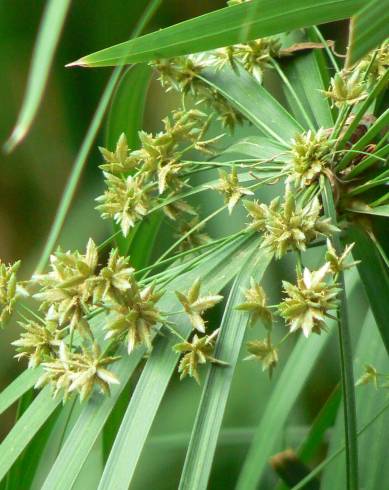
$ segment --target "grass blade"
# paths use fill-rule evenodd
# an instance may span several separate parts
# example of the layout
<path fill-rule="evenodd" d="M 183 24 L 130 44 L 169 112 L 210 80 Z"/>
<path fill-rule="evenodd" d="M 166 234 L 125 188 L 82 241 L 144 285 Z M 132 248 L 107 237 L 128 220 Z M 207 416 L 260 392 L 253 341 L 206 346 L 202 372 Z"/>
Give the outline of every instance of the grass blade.
<path fill-rule="evenodd" d="M 389 296 L 389 275 L 388 270 L 383 262 L 379 252 L 368 234 L 364 231 L 356 227 L 352 227 L 347 230 L 346 240 L 351 243 L 355 243 L 353 254 L 354 258 L 361 261 L 357 267 L 368 297 L 370 305 L 384 344 L 389 355 L 389 338 L 388 315 L 387 299 Z"/>
<path fill-rule="evenodd" d="M 316 128 L 317 129 L 321 127 L 328 128 L 333 126 L 333 117 L 328 99 L 326 99 L 320 91 L 326 90 L 329 84 L 328 75 L 328 70 L 325 64 L 324 56 L 320 49 L 316 49 L 306 53 L 302 53 L 292 58 L 294 62 L 285 61 L 285 72 L 303 105 L 307 113 L 314 119 Z M 285 94 L 296 118 L 303 123 L 304 119 L 301 114 L 300 110 L 286 88 L 285 89 Z M 308 30 L 308 41 L 321 42 L 313 30 Z M 290 36 L 293 43 L 301 42 L 305 39 L 298 33 L 294 33 Z"/>
<path fill-rule="evenodd" d="M 99 490 L 123 490 L 128 488 L 153 421 L 178 359 L 177 353 L 173 352 L 172 347 L 178 341 L 168 337 L 159 339 L 141 375 L 123 420 L 99 485 Z M 228 244 L 216 253 L 217 257 L 206 260 L 202 265 L 203 281 L 209 291 L 215 293 L 221 289 L 236 275 L 236 271 L 258 245 L 257 240 L 245 238 L 238 240 L 238 243 Z M 191 331 L 191 327 L 185 315 L 180 315 L 177 322 L 182 336 L 188 336 Z M 200 269 L 194 273 L 189 273 L 187 277 L 193 282 L 199 275 Z M 177 303 L 172 307 L 177 309 Z"/>
<path fill-rule="evenodd" d="M 9 385 L 1 392 L 0 397 L 0 415 L 6 410 L 22 396 L 33 387 L 42 373 L 42 369 L 36 368 L 38 369 L 28 369 L 24 371 Z"/>
<path fill-rule="evenodd" d="M 41 101 L 55 52 L 71 1 L 69 0 L 49 0 L 45 9 L 34 50 L 24 98 L 17 122 L 8 140 L 4 145 L 4 150 L 9 153 L 19 144 L 26 135 L 37 112 Z"/>
<path fill-rule="evenodd" d="M 304 130 L 297 122 L 265 88 L 258 84 L 256 80 L 242 68 L 238 68 L 235 70 L 227 66 L 222 69 L 217 71 L 210 69 L 204 70 L 200 78 L 207 82 L 210 86 L 218 91 L 227 99 L 251 122 L 262 132 L 285 146 L 289 146 L 290 139 L 294 137 L 296 133 Z"/>
<path fill-rule="evenodd" d="M 58 398 L 53 400 L 51 389 L 47 386 L 34 400 L 15 425 L 0 446 L 0 481 L 1 481 L 21 454 L 28 444 L 62 401 Z"/>
<path fill-rule="evenodd" d="M 291 0 L 286 4 L 269 0 L 254 0 L 249 2 L 219 10 L 181 23 L 144 36 L 136 40 L 125 42 L 102 50 L 84 57 L 71 64 L 87 67 L 109 66 L 150 61 L 159 58 L 165 58 L 208 50 L 275 34 L 307 26 L 348 18 L 364 5 L 363 0 Z"/>
<path fill-rule="evenodd" d="M 347 60 L 346 65 L 350 67 L 370 51 L 384 41 L 389 35 L 389 11 L 386 2 L 379 0 L 372 0 L 365 5 L 354 17 L 351 24 L 351 33 Z"/>
<path fill-rule="evenodd" d="M 224 360 L 228 360 L 229 366 L 224 369 L 211 365 L 207 374 L 188 449 L 180 482 L 179 488 L 187 490 L 191 489 L 195 490 L 206 489 L 207 487 L 220 430 L 234 372 L 243 340 L 248 321 L 248 315 L 233 308 L 244 300 L 242 288 L 247 287 L 251 276 L 260 281 L 271 260 L 271 255 L 265 252 L 259 253 L 255 251 L 253 256 L 246 263 L 237 277 L 231 290 L 222 321 L 221 329 L 215 351 L 215 357 Z"/>
<path fill-rule="evenodd" d="M 282 433 L 285 424 L 309 376 L 311 371 L 329 339 L 329 335 L 336 327 L 336 323 L 332 320 L 328 334 L 309 338 L 309 340 L 300 337 L 293 350 L 267 402 L 265 411 L 257 427 L 237 484 L 237 490 L 252 490 L 256 489 L 261 476 L 267 465 L 268 460 L 277 444 L 277 439 Z M 357 275 L 350 276 L 349 291 L 352 296 L 356 293 Z"/>
<path fill-rule="evenodd" d="M 77 188 L 78 183 L 85 165 L 88 156 L 102 122 L 112 95 L 123 69 L 122 67 L 117 67 L 113 72 L 104 90 L 101 98 L 92 119 L 80 149 L 78 153 L 58 207 L 54 221 L 52 225 L 43 251 L 35 272 L 38 273 L 42 271 L 58 239 Z M 151 16 L 159 6 L 162 0 L 151 0 L 136 27 L 132 35 L 134 37 L 140 34 L 149 20 Z"/>
<path fill-rule="evenodd" d="M 261 476 L 276 445 L 278 436 L 282 433 L 284 425 L 317 359 L 328 341 L 329 335 L 315 337 L 308 340 L 300 337 L 281 374 L 266 404 L 266 408 L 262 418 L 256 430 L 237 483 L 237 490 L 247 490 L 256 489 Z"/>
<path fill-rule="evenodd" d="M 346 290 L 345 286 L 344 273 L 340 272 L 338 281 L 340 289 L 340 304 L 338 314 L 338 327 L 340 354 L 342 388 L 343 398 L 346 451 L 347 487 L 348 490 L 358 490 L 359 486 L 358 465 L 358 453 L 357 430 L 356 409 L 353 364 L 352 346 L 350 328 L 348 316 Z M 323 205 L 326 215 L 330 217 L 333 224 L 337 226 L 336 211 L 330 182 L 326 178 L 322 191 Z M 335 235 L 333 238 L 335 248 L 338 254 L 342 254 L 342 248 L 339 237 Z"/>

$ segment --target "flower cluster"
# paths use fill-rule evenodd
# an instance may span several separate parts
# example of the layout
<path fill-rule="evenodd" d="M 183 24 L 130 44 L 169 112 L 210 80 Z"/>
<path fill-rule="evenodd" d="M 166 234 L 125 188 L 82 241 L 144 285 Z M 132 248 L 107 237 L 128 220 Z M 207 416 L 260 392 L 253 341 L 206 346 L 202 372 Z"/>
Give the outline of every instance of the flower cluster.
<path fill-rule="evenodd" d="M 363 73 L 357 69 L 351 70 L 353 71 L 343 70 L 335 74 L 335 75 L 331 80 L 329 90 L 323 91 L 324 95 L 332 101 L 332 105 L 341 108 L 344 106 L 352 106 L 366 98 L 367 96 L 366 84 L 364 80 Z"/>
<path fill-rule="evenodd" d="M 215 339 L 218 334 L 218 329 L 209 335 L 205 334 L 206 328 L 206 324 L 203 318 L 203 313 L 217 304 L 224 298 L 220 295 L 212 295 L 200 296 L 201 284 L 201 280 L 197 279 L 186 294 L 176 291 L 177 298 L 183 307 L 185 312 L 188 316 L 194 330 L 205 335 L 199 336 L 195 333 L 191 341 L 186 341 L 178 343 L 173 347 L 176 353 L 184 354 L 179 364 L 178 370 L 182 379 L 187 376 L 193 377 L 200 384 L 200 379 L 198 370 L 199 364 L 204 364 L 208 361 L 215 364 L 226 365 L 223 361 L 216 359 L 213 355 Z"/>
<path fill-rule="evenodd" d="M 119 139 L 114 153 L 104 148 L 100 149 L 105 161 L 101 167 L 104 173 L 107 188 L 103 195 L 96 198 L 99 204 L 97 208 L 104 219 L 110 218 L 120 225 L 123 235 L 127 236 L 131 228 L 161 202 L 168 201 L 162 208 L 171 219 L 176 219 L 180 213 L 196 214 L 192 207 L 184 201 L 174 198 L 188 183 L 181 160 L 188 151 L 193 150 L 208 154 L 212 153 L 211 146 L 218 138 L 206 141 L 204 137 L 210 122 L 210 118 L 200 111 L 193 109 L 187 111 L 179 110 L 173 112 L 171 117 L 163 120 L 164 130 L 155 135 L 141 131 L 139 135 L 141 143 L 140 149 L 136 150 L 129 149 L 124 134 Z"/>
<path fill-rule="evenodd" d="M 290 328 L 291 333 L 300 329 L 307 338 L 312 332 L 319 333 L 325 328 L 325 318 L 329 316 L 329 312 L 337 308 L 338 304 L 337 297 L 340 290 L 336 283 L 328 282 L 324 278 L 330 274 L 330 265 L 327 261 L 318 271 L 311 271 L 307 268 L 304 269 L 303 273 L 297 272 L 297 285 L 295 285 L 283 280 L 283 286 L 286 297 L 280 304 L 278 308 L 278 312 L 286 321 Z"/>
<path fill-rule="evenodd" d="M 248 189 L 240 185 L 239 181 L 236 167 L 233 167 L 231 174 L 229 174 L 223 170 L 219 170 L 219 182 L 216 184 L 209 187 L 219 192 L 223 195 L 228 208 L 229 214 L 231 214 L 233 209 L 238 202 L 242 196 L 250 196 L 255 194 Z"/>
<path fill-rule="evenodd" d="M 103 354 L 96 338 L 101 338 L 90 320 L 97 312 L 106 313 L 105 326 L 105 339 L 111 341 L 106 349 L 115 348 L 124 340 L 127 344 L 129 354 L 140 344 L 151 350 L 153 331 L 158 323 L 163 324 L 164 319 L 156 304 L 162 295 L 162 291 L 157 291 L 153 285 L 142 286 L 136 279 L 128 258 L 120 256 L 116 249 L 111 250 L 105 266 L 99 267 L 98 250 L 93 240 L 89 240 L 85 253 L 58 251 L 50 257 L 50 269 L 47 273 L 33 276 L 30 286 L 40 289 L 33 297 L 40 302 L 40 309 L 45 315 L 42 321 L 27 321 L 21 322 L 24 331 L 19 339 L 14 342 L 18 353 L 17 358 L 28 358 L 30 368 L 43 363 L 45 373 L 38 385 L 50 383 L 54 385 L 56 393 L 62 389 L 65 399 L 70 392 L 79 392 L 81 399 L 88 398 L 96 384 L 103 393 L 109 393 L 109 384 L 115 383 L 115 376 L 104 368 L 118 358 Z"/>
<path fill-rule="evenodd" d="M 174 90 L 184 95 L 189 94 L 193 96 L 197 104 L 202 104 L 206 107 L 210 107 L 214 113 L 216 113 L 223 126 L 232 129 L 238 124 L 243 121 L 243 116 L 215 89 L 209 86 L 200 76 L 203 70 L 214 63 L 214 58 L 212 58 L 206 53 L 198 55 L 191 55 L 159 60 L 150 63 L 158 72 L 160 77 L 159 79 L 162 85 L 167 91 Z"/>
<path fill-rule="evenodd" d="M 291 152 L 291 162 L 285 167 L 289 170 L 288 182 L 293 182 L 296 187 L 303 187 L 312 184 L 318 177 L 329 169 L 331 162 L 331 142 L 323 128 L 321 128 L 316 133 L 310 130 L 305 133 L 298 134 L 292 141 L 290 152 Z"/>
<path fill-rule="evenodd" d="M 266 247 L 273 251 L 277 259 L 281 258 L 289 250 L 297 250 L 304 251 L 310 242 L 320 236 L 329 236 L 338 231 L 338 228 L 331 224 L 329 218 L 320 217 L 321 206 L 317 197 L 311 200 L 307 205 L 303 206 L 299 205 L 295 196 L 288 187 L 282 202 L 278 196 L 269 205 L 261 204 L 256 201 L 246 201 L 245 206 L 252 220 L 249 226 L 249 228 L 263 233 L 262 247 Z"/>
<path fill-rule="evenodd" d="M 2 328 L 11 315 L 18 297 L 27 294 L 25 290 L 17 280 L 17 272 L 20 266 L 20 261 L 18 261 L 13 264 L 6 265 L 0 261 L 0 325 Z"/>

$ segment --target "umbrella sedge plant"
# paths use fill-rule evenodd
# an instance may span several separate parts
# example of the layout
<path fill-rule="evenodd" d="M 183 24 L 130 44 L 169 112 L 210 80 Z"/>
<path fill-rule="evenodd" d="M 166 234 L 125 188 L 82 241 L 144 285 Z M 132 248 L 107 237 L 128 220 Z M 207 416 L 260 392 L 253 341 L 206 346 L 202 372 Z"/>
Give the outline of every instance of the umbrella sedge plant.
<path fill-rule="evenodd" d="M 244 361 L 257 363 L 275 385 L 279 361 L 287 355 L 284 347 L 297 337 L 296 351 L 333 333 L 338 336 L 340 358 L 346 481 L 348 490 L 362 489 L 364 474 L 360 475 L 352 334 L 354 327 L 348 320 L 349 292 L 344 278 L 357 267 L 385 346 L 389 346 L 384 306 L 374 299 L 374 287 L 383 283 L 389 292 L 387 244 L 382 239 L 389 214 L 388 126 L 389 114 L 385 104 L 388 86 L 389 43 L 383 34 L 380 44 L 353 59 L 354 33 L 344 58 L 339 55 L 333 41 L 327 41 L 316 25 L 282 33 L 268 25 L 266 37 L 250 33 L 231 43 L 235 35 L 210 42 L 210 47 L 199 52 L 187 31 L 179 26 L 165 39 L 163 30 L 120 45 L 103 50 L 70 64 L 85 67 L 116 65 L 138 62 L 154 72 L 164 90 L 176 92 L 179 103 L 161 122 L 159 132 L 138 131 L 137 140 L 123 131 L 113 145 L 100 144 L 100 170 L 106 188 L 96 199 L 96 209 L 102 218 L 114 224 L 115 232 L 99 245 L 91 237 L 83 251 L 53 250 L 46 268 L 25 281 L 18 278 L 19 262 L 0 265 L 0 320 L 3 327 L 13 316 L 21 326 L 21 336 L 13 342 L 17 358 L 35 373 L 15 395 L 12 388 L 4 393 L 11 403 L 34 385 L 34 400 L 25 413 L 33 415 L 39 397 L 50 393 L 55 401 L 25 439 L 13 440 L 22 416 L 1 446 L 0 473 L 4 478 L 60 402 L 64 410 L 78 398 L 81 403 L 79 418 L 92 435 L 78 447 L 75 459 L 70 453 L 80 432 L 78 419 L 66 434 L 42 488 L 70 488 L 126 386 L 138 364 L 142 370 L 127 407 L 122 408 L 118 431 L 110 446 L 98 489 L 128 489 L 166 386 L 175 370 L 183 383 L 199 383 L 202 395 L 181 476 L 180 489 L 207 487 L 240 346 L 245 343 Z M 280 302 L 271 305 L 262 278 L 268 266 L 290 255 L 295 278 L 282 277 L 279 284 Z M 173 229 L 171 242 L 157 258 L 132 262 L 143 235 L 150 238 L 145 246 L 152 252 L 159 229 Z M 236 233 L 211 238 L 207 227 L 217 216 L 232 217 L 240 206 L 246 215 Z M 255 466 L 255 446 L 250 446 L 238 479 L 238 489 L 255 489 L 263 476 Z M 366 360 L 366 370 L 357 383 L 384 387 L 389 373 L 379 371 Z M 251 6 L 267 2 L 232 1 L 220 12 L 229 19 L 236 10 L 236 23 Z M 322 247 L 321 261 L 317 268 L 309 267 L 306 257 L 312 247 Z M 218 304 L 226 305 L 221 325 L 215 325 L 208 314 Z M 211 193 L 218 196 L 219 207 L 207 214 L 201 205 Z M 250 124 L 253 135 L 242 140 L 235 136 L 237 126 Z M 336 11 L 324 14 L 317 8 L 317 23 L 338 19 Z M 284 92 L 281 98 L 266 81 L 270 72 Z M 277 186 L 278 197 L 264 201 L 261 190 Z M 213 13 L 198 19 L 199 36 L 205 32 Z M 376 276 L 368 274 L 368 247 L 374 254 Z M 244 342 L 246 327 L 256 331 L 256 339 Z M 300 481 L 279 473 L 289 488 Z M 350 17 L 358 12 L 345 8 L 338 18 Z M 294 27 L 307 26 L 302 17 Z M 141 40 L 149 50 L 136 49 Z M 139 433 L 131 431 L 136 421 Z M 92 425 L 95 416 L 102 423 Z M 162 43 L 159 56 L 158 34 Z"/>

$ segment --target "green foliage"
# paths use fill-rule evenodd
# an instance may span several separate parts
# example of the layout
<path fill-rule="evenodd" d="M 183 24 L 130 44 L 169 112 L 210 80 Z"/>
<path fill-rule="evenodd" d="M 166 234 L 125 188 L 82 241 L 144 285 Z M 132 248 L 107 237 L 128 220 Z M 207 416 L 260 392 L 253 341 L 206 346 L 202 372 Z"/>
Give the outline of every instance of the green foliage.
<path fill-rule="evenodd" d="M 28 368 L 0 394 L 0 413 L 21 398 L 19 417 L 0 447 L 0 479 L 7 479 L 7 488 L 36 488 L 65 490 L 88 484 L 101 490 L 135 488 L 164 466 L 166 481 L 153 482 L 152 487 L 205 490 L 208 485 L 226 486 L 214 479 L 223 454 L 230 418 L 251 437 L 240 440 L 227 486 L 245 490 L 277 487 L 276 476 L 267 465 L 270 456 L 288 446 L 286 439 L 308 392 L 307 387 L 323 375 L 329 392 L 317 396 L 316 418 L 299 439 L 297 455 L 308 465 L 324 448 L 326 457 L 293 488 L 301 488 L 322 472 L 322 488 L 379 488 L 377 473 L 387 451 L 375 427 L 387 417 L 381 395 L 387 378 L 388 327 L 388 243 L 383 231 L 387 226 L 389 195 L 387 123 L 389 118 L 384 96 L 388 87 L 388 48 L 385 12 L 379 2 L 291 0 L 286 6 L 270 0 L 230 1 L 227 7 L 91 54 L 71 64 L 87 67 L 115 66 L 77 157 L 46 244 L 31 280 L 21 282 L 15 278 L 20 262 L 7 266 L 1 262 L 0 307 L 1 324 L 17 314 L 24 332 L 13 342 L 18 359 L 28 358 Z M 84 252 L 54 250 L 88 154 L 112 97 L 100 162 L 100 183 L 105 186 L 97 207 L 114 232 L 98 245 L 90 238 Z M 8 146 L 16 144 L 27 130 L 39 104 L 68 4 L 49 3 L 43 22 L 20 120 Z M 346 61 L 337 57 L 333 41 L 327 41 L 316 25 L 353 16 Z M 153 72 L 175 105 L 155 128 L 150 132 L 144 110 L 158 82 L 151 79 Z M 154 434 L 166 420 L 175 427 L 166 429 L 160 460 L 150 465 L 147 458 Z M 151 1 L 133 33 L 138 36 L 161 2 Z M 170 450 L 180 440 L 189 441 L 173 465 L 167 464 Z M 327 346 L 337 331 L 340 371 Z M 183 424 L 186 436 L 172 434 Z M 367 307 L 373 312 L 361 326 Z M 130 68 L 124 73 L 126 63 L 144 63 Z M 372 451 L 369 466 L 362 455 Z M 326 469 L 336 459 L 336 472 Z M 324 444 L 331 427 L 329 450 Z M 368 300 L 357 291 L 361 283 Z M 25 461 L 29 471 L 20 476 Z M 50 462 L 42 456 L 51 452 Z"/>

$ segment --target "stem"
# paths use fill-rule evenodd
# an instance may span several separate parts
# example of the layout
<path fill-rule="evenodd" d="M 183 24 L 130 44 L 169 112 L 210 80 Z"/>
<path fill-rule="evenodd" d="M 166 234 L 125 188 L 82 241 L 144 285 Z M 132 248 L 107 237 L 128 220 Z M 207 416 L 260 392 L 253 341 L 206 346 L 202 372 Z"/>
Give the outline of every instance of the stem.
<path fill-rule="evenodd" d="M 338 329 L 340 352 L 341 371 L 344 413 L 345 435 L 346 463 L 347 485 L 347 490 L 358 490 L 358 453 L 356 411 L 353 368 L 352 343 L 350 334 L 344 276 L 343 271 L 339 275 L 340 290 L 341 288 L 340 298 L 341 302 L 338 312 Z M 334 225 L 337 225 L 335 205 L 334 204 L 330 182 L 323 179 L 321 181 L 323 203 L 326 214 L 331 218 Z M 339 237 L 335 235 L 333 238 L 334 246 L 338 254 L 341 254 L 341 246 Z"/>

